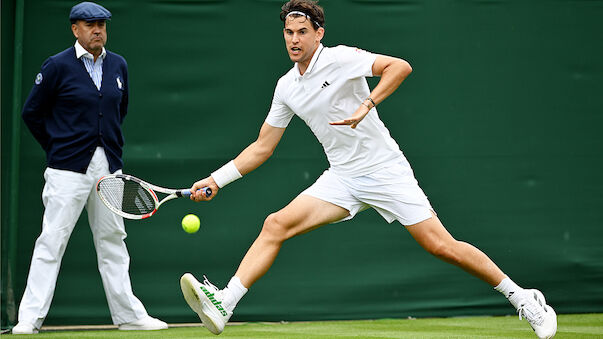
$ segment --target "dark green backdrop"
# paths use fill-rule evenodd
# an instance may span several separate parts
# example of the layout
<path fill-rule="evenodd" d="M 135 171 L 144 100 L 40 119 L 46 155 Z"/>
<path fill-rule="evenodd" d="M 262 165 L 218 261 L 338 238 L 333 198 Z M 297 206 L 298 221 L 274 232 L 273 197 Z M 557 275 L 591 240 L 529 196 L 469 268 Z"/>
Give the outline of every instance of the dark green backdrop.
<path fill-rule="evenodd" d="M 411 162 L 422 186 L 450 233 L 483 249 L 520 285 L 540 288 L 559 313 L 603 312 L 603 184 L 601 177 L 603 149 L 603 82 L 603 1 L 414 1 L 324 0 L 327 46 L 345 44 L 407 59 L 415 70 L 395 94 L 380 106 L 380 115 Z M 285 52 L 278 15 L 282 0 L 101 1 L 113 14 L 107 48 L 124 56 L 129 62 L 131 101 L 125 124 L 125 171 L 163 186 L 186 187 L 227 161 L 254 140 L 268 110 L 276 80 L 292 66 Z M 349 222 L 328 226 L 287 242 L 270 272 L 254 286 L 240 304 L 233 320 L 290 320 L 510 314 L 514 312 L 505 299 L 477 279 L 424 253 L 399 224 L 388 224 L 374 211 L 366 211 Z M 185 272 L 204 274 L 221 287 L 228 281 L 268 214 L 281 208 L 328 167 L 320 146 L 300 119 L 294 119 L 273 157 L 260 168 L 222 191 L 212 203 L 177 202 L 168 204 L 153 219 L 126 222 L 133 288 L 150 313 L 169 322 L 199 321 L 180 296 L 179 277 Z M 67 17 L 75 1 L 2 1 L 2 328 L 15 323 L 16 308 L 24 289 L 33 246 L 41 226 L 44 153 L 20 120 L 20 110 L 44 59 L 74 44 Z M 67 248 L 47 324 L 109 323 L 110 318 L 96 264 L 94 249 L 86 218 L 82 216 Z M 202 219 L 202 230 L 190 236 L 180 229 L 180 219 L 187 213 L 197 213 Z"/>

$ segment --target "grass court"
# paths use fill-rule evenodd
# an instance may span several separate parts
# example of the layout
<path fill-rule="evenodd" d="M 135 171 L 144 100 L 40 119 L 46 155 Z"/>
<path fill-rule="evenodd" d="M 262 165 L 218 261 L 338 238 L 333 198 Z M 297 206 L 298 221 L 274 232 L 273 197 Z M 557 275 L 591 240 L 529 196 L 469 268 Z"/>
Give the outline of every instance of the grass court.
<path fill-rule="evenodd" d="M 229 324 L 221 335 L 215 336 L 197 324 L 170 324 L 170 329 L 158 331 L 118 331 L 115 326 L 63 327 L 43 327 L 41 333 L 34 335 L 11 335 L 6 337 L 23 338 L 124 338 L 135 339 L 159 338 L 163 339 L 190 338 L 200 338 L 241 339 L 245 338 L 280 339 L 318 339 L 369 338 L 373 339 L 400 338 L 419 338 L 423 339 L 442 338 L 537 338 L 525 320 L 519 321 L 517 316 L 506 316 L 486 317 L 479 317 L 434 318 L 416 319 L 393 319 L 342 321 L 289 322 L 279 323 L 241 323 Z M 571 315 L 558 315 L 558 329 L 556 339 L 603 338 L 603 314 L 573 314 Z"/>

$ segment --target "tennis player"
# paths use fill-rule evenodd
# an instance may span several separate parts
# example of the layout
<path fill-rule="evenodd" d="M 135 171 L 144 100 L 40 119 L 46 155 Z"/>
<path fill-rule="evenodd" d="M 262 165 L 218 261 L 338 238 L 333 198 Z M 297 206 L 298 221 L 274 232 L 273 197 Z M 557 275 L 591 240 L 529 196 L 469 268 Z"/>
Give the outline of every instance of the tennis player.
<path fill-rule="evenodd" d="M 458 266 L 489 284 L 504 295 L 518 311 L 520 319 L 525 317 L 540 338 L 551 338 L 556 332 L 556 315 L 539 290 L 521 288 L 502 272 L 493 261 L 476 247 L 453 238 L 443 226 L 416 180 L 410 165 L 378 115 L 377 106 L 396 90 L 412 70 L 408 62 L 398 58 L 376 54 L 348 46 L 326 47 L 320 43 L 325 33 L 323 9 L 312 0 L 291 0 L 282 7 L 280 17 L 284 24 L 284 38 L 289 58 L 295 63 L 292 69 L 278 80 L 269 114 L 260 130 L 259 137 L 235 158 L 206 178 L 194 183 L 191 189 L 195 201 L 210 200 L 226 185 L 257 168 L 271 156 L 292 117 L 296 115 L 305 121 L 322 145 L 331 166 L 316 181 L 281 210 L 268 216 L 259 235 L 246 254 L 226 288 L 220 290 L 207 280 L 200 284 L 189 272 L 182 276 L 181 285 L 184 296 L 189 305 L 200 317 L 205 326 L 215 335 L 222 332 L 236 305 L 251 286 L 269 270 L 285 240 L 327 224 L 350 219 L 360 211 L 372 207 L 389 223 L 397 219 L 423 248 L 440 259 Z M 374 89 L 370 90 L 365 77 L 379 76 L 380 80 Z M 196 190 L 208 186 L 215 191 L 210 199 Z"/>

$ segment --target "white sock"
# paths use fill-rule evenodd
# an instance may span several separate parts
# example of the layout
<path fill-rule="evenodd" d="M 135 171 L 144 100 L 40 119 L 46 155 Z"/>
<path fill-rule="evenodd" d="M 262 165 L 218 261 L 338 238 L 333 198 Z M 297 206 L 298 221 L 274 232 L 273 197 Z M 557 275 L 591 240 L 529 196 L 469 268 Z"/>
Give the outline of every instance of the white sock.
<path fill-rule="evenodd" d="M 515 306 L 513 295 L 514 295 L 518 292 L 520 292 L 524 290 L 514 282 L 507 276 L 497 285 L 494 289 L 501 293 Z"/>
<path fill-rule="evenodd" d="M 226 288 L 221 291 L 224 293 L 224 297 L 222 305 L 226 307 L 227 311 L 232 312 L 237 304 L 242 298 L 248 290 L 247 288 L 243 286 L 239 278 L 233 275 Z"/>

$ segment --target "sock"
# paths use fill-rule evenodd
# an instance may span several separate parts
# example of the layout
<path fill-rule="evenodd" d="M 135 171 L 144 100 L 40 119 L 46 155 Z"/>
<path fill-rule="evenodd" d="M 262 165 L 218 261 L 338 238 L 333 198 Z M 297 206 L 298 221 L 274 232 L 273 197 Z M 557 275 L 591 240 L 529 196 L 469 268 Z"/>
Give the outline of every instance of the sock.
<path fill-rule="evenodd" d="M 514 294 L 518 294 L 518 292 L 522 292 L 524 290 L 514 282 L 507 276 L 497 285 L 494 289 L 503 294 L 513 305 L 514 306 L 516 306 L 514 302 L 516 298 L 512 298 Z"/>
<path fill-rule="evenodd" d="M 229 282 L 226 288 L 222 290 L 224 297 L 222 304 L 227 310 L 227 311 L 232 312 L 237 304 L 242 298 L 248 290 L 248 289 L 243 286 L 239 278 L 234 275 Z"/>

